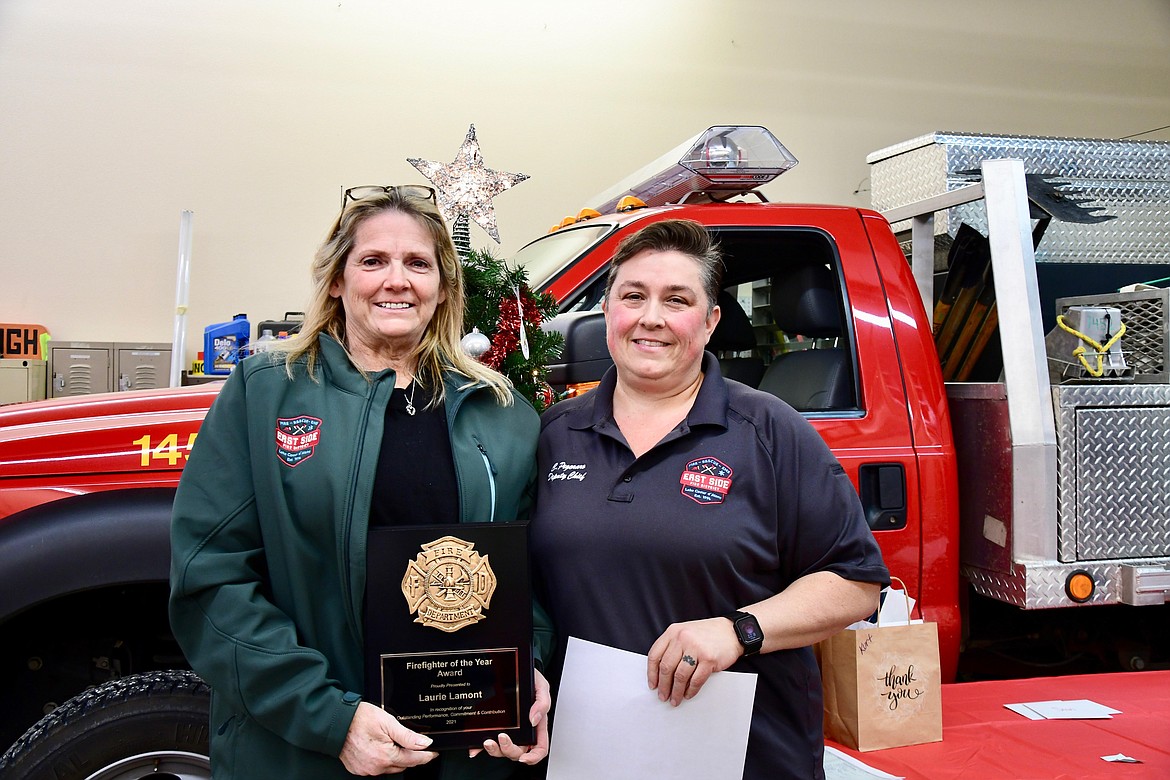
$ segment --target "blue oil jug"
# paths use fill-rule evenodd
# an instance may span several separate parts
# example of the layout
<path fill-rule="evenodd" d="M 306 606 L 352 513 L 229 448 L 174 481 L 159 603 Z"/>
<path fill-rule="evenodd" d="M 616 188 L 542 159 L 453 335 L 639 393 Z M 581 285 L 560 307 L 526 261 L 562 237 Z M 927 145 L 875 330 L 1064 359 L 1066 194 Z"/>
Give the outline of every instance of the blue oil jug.
<path fill-rule="evenodd" d="M 224 375 L 230 374 L 239 362 L 248 354 L 247 349 L 250 331 L 250 324 L 245 313 L 235 315 L 232 321 L 205 326 L 204 338 L 205 374 Z"/>

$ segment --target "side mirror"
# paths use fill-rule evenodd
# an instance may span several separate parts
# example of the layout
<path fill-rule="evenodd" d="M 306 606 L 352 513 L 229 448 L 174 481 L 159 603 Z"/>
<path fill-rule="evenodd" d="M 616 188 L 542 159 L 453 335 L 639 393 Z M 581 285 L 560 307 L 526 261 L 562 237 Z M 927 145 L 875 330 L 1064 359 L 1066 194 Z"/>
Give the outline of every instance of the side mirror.
<path fill-rule="evenodd" d="M 613 363 L 607 348 L 604 315 L 601 311 L 561 313 L 541 326 L 550 331 L 559 332 L 564 338 L 564 348 L 559 362 L 549 364 L 549 382 L 557 391 L 563 391 L 567 385 L 599 381 Z"/>

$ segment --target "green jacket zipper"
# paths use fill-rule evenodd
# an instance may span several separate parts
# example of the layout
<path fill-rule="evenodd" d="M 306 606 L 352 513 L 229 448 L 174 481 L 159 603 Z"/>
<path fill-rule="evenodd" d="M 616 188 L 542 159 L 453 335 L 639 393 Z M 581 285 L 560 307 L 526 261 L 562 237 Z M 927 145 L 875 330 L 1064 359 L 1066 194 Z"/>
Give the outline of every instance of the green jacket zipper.
<path fill-rule="evenodd" d="M 489 484 L 491 503 L 491 513 L 488 522 L 494 522 L 496 507 L 496 487 L 494 478 L 496 471 L 492 463 L 484 446 L 476 436 L 472 436 L 473 440 L 481 455 L 485 468 Z"/>

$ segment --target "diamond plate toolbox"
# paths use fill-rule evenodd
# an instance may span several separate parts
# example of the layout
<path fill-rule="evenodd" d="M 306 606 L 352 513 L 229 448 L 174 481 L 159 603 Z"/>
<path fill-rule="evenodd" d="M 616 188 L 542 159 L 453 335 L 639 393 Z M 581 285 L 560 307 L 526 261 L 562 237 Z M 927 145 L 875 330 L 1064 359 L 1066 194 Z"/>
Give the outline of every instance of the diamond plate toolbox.
<path fill-rule="evenodd" d="M 1058 438 L 1058 483 L 1059 555 L 1062 562 L 1152 558 L 1170 555 L 1170 385 L 1065 385 L 1053 388 Z"/>
<path fill-rule="evenodd" d="M 991 159 L 1021 159 L 1028 174 L 1038 174 L 1076 190 L 1088 208 L 1097 208 L 1116 219 L 1092 225 L 1053 220 L 1036 252 L 1037 263 L 1166 263 L 1170 253 L 1170 142 L 1061 138 L 957 133 L 938 131 L 869 154 L 872 205 L 878 212 L 901 207 L 975 182 L 982 162 Z M 935 234 L 953 236 L 963 221 L 987 234 L 983 202 L 972 202 L 937 214 L 935 221 Z M 894 225 L 895 231 L 909 230 L 909 222 Z"/>

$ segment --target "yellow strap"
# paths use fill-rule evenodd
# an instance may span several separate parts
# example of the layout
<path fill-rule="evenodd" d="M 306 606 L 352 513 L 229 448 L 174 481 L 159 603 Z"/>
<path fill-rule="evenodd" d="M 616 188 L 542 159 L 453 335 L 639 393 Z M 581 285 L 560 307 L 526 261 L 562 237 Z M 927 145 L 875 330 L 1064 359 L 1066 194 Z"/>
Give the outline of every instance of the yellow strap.
<path fill-rule="evenodd" d="M 1100 377 L 1104 374 L 1103 363 L 1103 357 L 1120 339 L 1127 330 L 1124 322 L 1120 323 L 1117 333 L 1107 342 L 1103 345 L 1086 335 L 1065 324 L 1064 315 L 1059 315 L 1056 320 L 1060 328 L 1092 346 L 1096 352 L 1097 364 L 1096 369 L 1092 368 L 1084 356 L 1087 351 L 1083 345 L 1077 347 L 1072 353 L 1080 362 L 1088 373 L 1094 377 Z"/>

